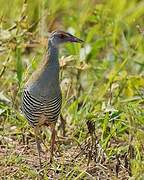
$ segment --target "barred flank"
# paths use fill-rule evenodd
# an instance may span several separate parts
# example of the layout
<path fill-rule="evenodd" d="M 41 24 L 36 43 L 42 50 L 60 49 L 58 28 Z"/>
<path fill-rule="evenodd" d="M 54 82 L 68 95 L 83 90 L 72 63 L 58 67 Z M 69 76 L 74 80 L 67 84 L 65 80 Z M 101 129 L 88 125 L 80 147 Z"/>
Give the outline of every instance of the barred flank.
<path fill-rule="evenodd" d="M 22 108 L 23 114 L 24 114 L 26 118 L 33 127 L 37 125 L 39 123 L 40 119 L 40 117 L 45 116 L 48 122 L 53 122 L 57 120 L 60 112 L 61 107 L 62 99 L 61 95 L 58 96 L 54 98 L 49 100 L 49 101 L 44 99 L 42 102 L 31 95 L 30 94 L 26 89 L 23 93 L 22 104 Z"/>

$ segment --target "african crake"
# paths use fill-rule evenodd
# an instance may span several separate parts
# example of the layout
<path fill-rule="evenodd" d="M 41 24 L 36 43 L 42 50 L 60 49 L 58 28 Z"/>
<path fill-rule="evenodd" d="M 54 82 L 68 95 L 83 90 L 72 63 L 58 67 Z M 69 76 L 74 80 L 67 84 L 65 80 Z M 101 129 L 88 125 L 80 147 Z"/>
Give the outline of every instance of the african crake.
<path fill-rule="evenodd" d="M 22 111 L 26 118 L 30 124 L 34 129 L 39 158 L 40 165 L 41 167 L 41 162 L 40 153 L 41 149 L 40 142 L 40 130 L 42 125 L 50 126 L 51 128 L 52 133 L 51 138 L 51 154 L 50 159 L 52 162 L 53 153 L 54 149 L 55 137 L 56 134 L 55 127 L 56 122 L 60 113 L 60 112 L 62 101 L 61 91 L 59 81 L 59 72 L 58 49 L 60 44 L 67 42 L 75 42 L 79 43 L 83 42 L 83 41 L 76 37 L 68 33 L 61 31 L 55 31 L 51 33 L 51 34 L 48 41 L 48 49 L 46 53 L 46 55 L 41 65 L 32 75 L 26 84 L 23 92 L 22 99 Z"/>

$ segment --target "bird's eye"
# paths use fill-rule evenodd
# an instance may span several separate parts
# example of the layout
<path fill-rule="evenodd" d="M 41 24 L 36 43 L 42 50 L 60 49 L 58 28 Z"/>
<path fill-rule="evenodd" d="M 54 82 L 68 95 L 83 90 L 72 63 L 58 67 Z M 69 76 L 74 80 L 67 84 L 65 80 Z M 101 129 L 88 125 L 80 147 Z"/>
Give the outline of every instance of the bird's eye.
<path fill-rule="evenodd" d="M 62 40 L 65 36 L 64 34 L 60 34 L 59 36 Z"/>

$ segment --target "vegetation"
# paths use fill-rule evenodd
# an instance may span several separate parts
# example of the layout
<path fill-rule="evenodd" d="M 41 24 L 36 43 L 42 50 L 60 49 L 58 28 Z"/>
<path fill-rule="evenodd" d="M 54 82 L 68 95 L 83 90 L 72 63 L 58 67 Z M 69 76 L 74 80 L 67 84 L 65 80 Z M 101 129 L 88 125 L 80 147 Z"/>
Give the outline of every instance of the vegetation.
<path fill-rule="evenodd" d="M 144 70 L 144 29 L 143 31 L 144 4 L 143 0 L 120 1 L 112 0 L 87 0 L 79 1 L 75 0 L 71 1 L 63 0 L 15 0 L 11 1 L 7 0 L 0 0 L 0 105 L 0 173 L 1 179 L 111 179 L 136 179 L 140 180 L 144 179 Z M 44 151 L 42 159 L 43 165 L 43 169 L 39 170 L 37 154 L 33 131 L 20 112 L 20 102 L 23 85 L 29 77 L 31 73 L 37 69 L 39 64 L 42 60 L 46 49 L 48 32 L 59 29 L 71 32 L 86 42 L 81 46 L 77 44 L 73 45 L 69 44 L 63 46 L 60 55 L 61 73 L 60 77 L 63 94 L 63 104 L 61 117 L 66 121 L 66 137 L 62 136 L 61 122 L 59 121 L 57 127 L 58 131 L 57 144 L 54 163 L 49 164 L 49 155 L 50 131 L 45 128 L 42 134 L 45 144 L 48 148 L 43 147 Z"/>

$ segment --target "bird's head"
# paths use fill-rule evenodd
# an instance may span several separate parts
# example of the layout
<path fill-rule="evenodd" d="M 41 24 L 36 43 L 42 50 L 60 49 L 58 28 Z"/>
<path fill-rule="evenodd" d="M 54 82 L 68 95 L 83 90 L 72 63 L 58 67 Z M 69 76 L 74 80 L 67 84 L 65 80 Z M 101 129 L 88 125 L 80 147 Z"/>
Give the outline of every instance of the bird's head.
<path fill-rule="evenodd" d="M 55 31 L 51 33 L 49 39 L 49 40 L 53 45 L 57 47 L 59 45 L 63 43 L 70 42 L 81 43 L 84 41 L 74 36 L 69 33 L 62 31 Z"/>

